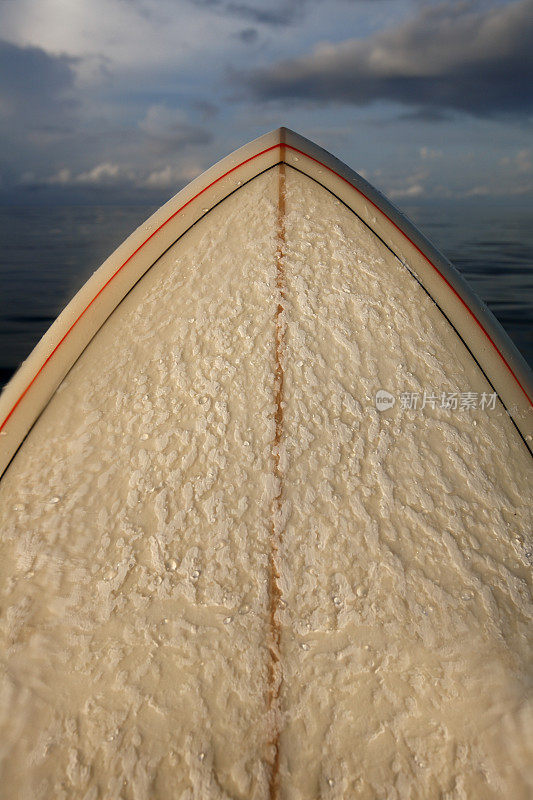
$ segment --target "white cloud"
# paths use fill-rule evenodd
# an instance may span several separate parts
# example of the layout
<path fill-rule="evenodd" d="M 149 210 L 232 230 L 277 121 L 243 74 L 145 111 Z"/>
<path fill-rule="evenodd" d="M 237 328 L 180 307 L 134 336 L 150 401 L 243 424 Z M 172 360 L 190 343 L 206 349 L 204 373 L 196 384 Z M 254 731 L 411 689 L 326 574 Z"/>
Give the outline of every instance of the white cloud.
<path fill-rule="evenodd" d="M 400 188 L 392 189 L 387 192 L 388 196 L 392 199 L 421 197 L 425 192 L 423 185 L 416 183 L 418 184 L 413 184 L 404 188 Z"/>
<path fill-rule="evenodd" d="M 161 169 L 152 171 L 147 177 L 144 184 L 149 188 L 166 188 L 179 182 L 180 175 L 177 169 L 167 165 Z"/>
<path fill-rule="evenodd" d="M 510 184 L 507 182 L 499 185 L 478 185 L 460 194 L 460 196 L 467 198 L 484 197 L 502 198 L 519 197 L 530 195 L 533 191 L 533 183 L 527 182 L 516 184 Z"/>
<path fill-rule="evenodd" d="M 205 167 L 195 160 L 191 160 L 173 165 L 167 164 L 149 171 L 144 167 L 135 167 L 109 162 L 100 163 L 89 169 L 77 174 L 65 166 L 43 180 L 39 182 L 34 173 L 26 173 L 21 179 L 21 183 L 43 183 L 50 186 L 75 187 L 118 187 L 131 186 L 153 190 L 178 190 L 204 171 Z"/>
<path fill-rule="evenodd" d="M 70 169 L 66 168 L 61 168 L 55 173 L 46 179 L 45 178 L 45 183 L 52 185 L 57 185 L 66 186 L 72 184 L 72 174 Z"/>
<path fill-rule="evenodd" d="M 135 175 L 133 171 L 112 163 L 107 162 L 96 165 L 92 169 L 76 174 L 74 174 L 70 168 L 66 167 L 61 168 L 50 176 L 44 179 L 44 184 L 62 186 L 66 187 L 75 185 L 82 186 L 116 185 L 117 184 L 135 180 Z"/>
<path fill-rule="evenodd" d="M 126 176 L 122 168 L 117 164 L 107 162 L 98 165 L 88 171 L 81 173 L 76 177 L 75 182 L 79 184 L 96 185 L 100 185 L 108 183 L 114 184 L 117 180 L 122 179 Z"/>
<path fill-rule="evenodd" d="M 439 159 L 443 156 L 442 150 L 436 149 L 431 148 L 426 146 L 420 147 L 420 156 L 422 160 L 435 160 Z"/>
<path fill-rule="evenodd" d="M 520 174 L 529 173 L 533 171 L 532 151 L 528 148 L 524 148 L 516 152 L 515 156 L 507 156 L 501 159 L 500 164 L 505 167 L 511 169 L 511 170 Z"/>
<path fill-rule="evenodd" d="M 473 187 L 465 192 L 464 195 L 466 197 L 485 197 L 494 194 L 489 187 L 485 185 L 481 185 Z"/>
<path fill-rule="evenodd" d="M 220 52 L 221 32 L 234 32 L 234 19 L 217 19 L 217 26 L 207 25 L 208 11 L 191 5 L 184 9 L 171 0 L 71 0 L 16 0 L 1 4 L 3 36 L 17 44 L 39 46 L 52 53 L 60 53 L 91 60 L 104 56 L 115 74 L 127 69 L 143 76 L 147 69 L 182 68 L 188 64 L 192 53 L 204 51 L 208 53 Z M 95 77 L 93 70 L 80 62 L 80 73 L 83 79 Z"/>
<path fill-rule="evenodd" d="M 527 173 L 531 172 L 533 168 L 531 150 L 527 149 L 523 149 L 518 152 L 515 159 L 515 163 L 517 168 L 519 172 L 523 173 Z"/>
<path fill-rule="evenodd" d="M 152 170 L 143 181 L 143 185 L 151 189 L 178 189 L 202 173 L 203 169 L 199 164 L 192 162 L 188 164 L 176 166 L 166 165 L 160 169 Z"/>

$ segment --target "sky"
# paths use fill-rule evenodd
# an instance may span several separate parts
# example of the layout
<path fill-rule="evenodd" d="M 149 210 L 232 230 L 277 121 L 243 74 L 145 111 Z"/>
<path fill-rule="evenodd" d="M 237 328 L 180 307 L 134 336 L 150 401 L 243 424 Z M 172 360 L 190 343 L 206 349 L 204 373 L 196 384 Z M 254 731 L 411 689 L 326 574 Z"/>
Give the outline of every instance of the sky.
<path fill-rule="evenodd" d="M 182 0 L 1 0 L 0 5 L 0 203 L 38 202 L 158 203 L 165 200 L 221 157 L 267 131 L 285 124 L 329 150 L 398 203 L 465 200 L 533 203 L 533 0 Z"/>

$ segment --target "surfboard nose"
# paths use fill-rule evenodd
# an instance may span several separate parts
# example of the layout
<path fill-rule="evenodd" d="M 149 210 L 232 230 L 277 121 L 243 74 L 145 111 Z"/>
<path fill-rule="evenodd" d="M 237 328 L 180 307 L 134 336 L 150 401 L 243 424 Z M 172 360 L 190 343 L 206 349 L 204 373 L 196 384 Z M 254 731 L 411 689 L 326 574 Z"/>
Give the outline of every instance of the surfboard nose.
<path fill-rule="evenodd" d="M 285 126 L 280 126 L 278 129 L 274 129 L 273 133 L 277 136 L 277 139 L 280 144 L 285 144 L 290 137 L 297 138 L 301 138 L 299 134 L 289 128 Z"/>

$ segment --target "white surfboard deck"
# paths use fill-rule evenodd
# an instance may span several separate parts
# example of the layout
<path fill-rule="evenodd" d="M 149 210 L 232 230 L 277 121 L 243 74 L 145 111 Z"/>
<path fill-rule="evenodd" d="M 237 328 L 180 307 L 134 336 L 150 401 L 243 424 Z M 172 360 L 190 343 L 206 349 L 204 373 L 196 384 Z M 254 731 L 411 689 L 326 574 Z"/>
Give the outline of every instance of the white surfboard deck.
<path fill-rule="evenodd" d="M 528 798 L 533 787 L 532 756 L 531 639 L 531 374 L 505 333 L 449 265 L 385 199 L 336 159 L 291 131 L 281 128 L 240 149 L 192 183 L 129 238 L 76 295 L 0 397 L 2 476 L 0 487 L 0 624 L 1 635 L 0 778 L 17 798 L 473 798 Z M 396 399 L 388 410 L 375 408 L 380 389 Z"/>

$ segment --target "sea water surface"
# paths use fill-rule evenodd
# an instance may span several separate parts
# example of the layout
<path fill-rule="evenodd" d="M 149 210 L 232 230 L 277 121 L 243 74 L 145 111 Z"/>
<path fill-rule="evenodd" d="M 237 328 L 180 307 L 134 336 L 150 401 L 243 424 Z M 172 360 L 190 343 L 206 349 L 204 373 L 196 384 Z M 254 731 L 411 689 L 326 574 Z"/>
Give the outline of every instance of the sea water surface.
<path fill-rule="evenodd" d="M 155 210 L 155 206 L 0 206 L 0 386 L 4 385 L 67 303 L 92 273 L 123 240 Z M 403 205 L 402 210 L 454 264 L 497 317 L 527 361 L 533 366 L 533 211 L 529 209 L 470 204 L 452 205 Z"/>

